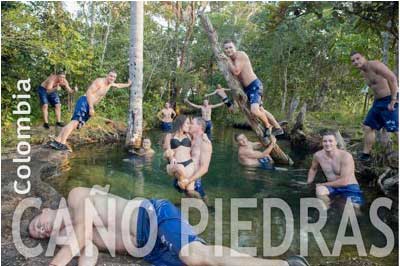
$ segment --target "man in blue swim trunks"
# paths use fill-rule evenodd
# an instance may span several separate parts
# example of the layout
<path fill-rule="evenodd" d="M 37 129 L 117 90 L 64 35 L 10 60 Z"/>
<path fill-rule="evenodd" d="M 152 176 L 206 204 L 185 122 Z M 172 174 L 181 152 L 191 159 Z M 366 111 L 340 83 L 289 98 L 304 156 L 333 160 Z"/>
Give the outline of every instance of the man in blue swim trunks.
<path fill-rule="evenodd" d="M 362 161 L 369 161 L 371 156 L 370 155 L 373 145 L 375 142 L 375 131 L 385 127 L 387 132 L 394 132 L 398 138 L 398 87 L 396 75 L 383 63 L 375 60 L 368 61 L 360 52 L 355 51 L 350 54 L 352 65 L 360 70 L 364 77 L 366 82 L 373 92 L 375 100 L 364 121 L 364 144 L 363 151 L 359 158 Z"/>
<path fill-rule="evenodd" d="M 251 107 L 251 113 L 258 118 L 263 122 L 265 129 L 264 133 L 264 137 L 270 137 L 271 133 L 275 136 L 281 135 L 285 132 L 280 128 L 275 128 L 273 132 L 271 132 L 272 126 L 267 117 L 265 113 L 260 108 L 262 104 L 263 86 L 261 82 L 257 77 L 254 72 L 250 61 L 248 56 L 245 52 L 241 51 L 237 51 L 234 42 L 231 40 L 226 40 L 223 45 L 224 53 L 228 56 L 227 60 L 228 66 L 232 74 L 238 78 L 244 88 L 246 94 Z"/>
<path fill-rule="evenodd" d="M 43 126 L 45 129 L 49 129 L 48 112 L 48 108 L 49 104 L 55 108 L 56 120 L 56 127 L 62 127 L 65 125 L 61 121 L 61 104 L 59 96 L 57 92 L 58 86 L 63 87 L 70 93 L 74 93 L 76 89 L 75 90 L 71 89 L 68 82 L 66 78 L 66 74 L 63 72 L 58 72 L 60 73 L 50 75 L 46 80 L 42 82 L 38 89 L 38 93 L 42 110 L 44 122 Z"/>
<path fill-rule="evenodd" d="M 162 109 L 157 115 L 157 116 L 161 122 L 161 128 L 163 132 L 169 132 L 172 130 L 172 126 L 173 120 L 176 116 L 176 113 L 173 108 L 170 107 L 170 103 L 168 102 L 166 103 L 165 104 L 165 108 Z"/>
<path fill-rule="evenodd" d="M 270 154 L 273 149 L 276 142 L 276 138 L 271 135 L 271 142 L 265 150 L 261 152 L 257 150 L 263 147 L 262 143 L 256 142 L 252 142 L 248 140 L 246 136 L 242 133 L 235 135 L 235 141 L 239 144 L 238 152 L 238 156 L 239 162 L 243 165 L 253 167 L 259 167 L 266 170 L 275 170 L 274 163 L 270 155 Z"/>
<path fill-rule="evenodd" d="M 46 208 L 38 215 L 31 220 L 28 228 L 30 237 L 37 239 L 49 239 L 55 244 L 62 246 L 48 265 L 53 266 L 65 266 L 77 255 L 79 256 L 78 265 L 92 266 L 96 265 L 99 254 L 99 250 L 108 251 L 112 254 L 126 252 L 135 257 L 143 257 L 145 261 L 157 266 L 192 266 L 201 265 L 240 266 L 245 265 L 262 266 L 308 266 L 308 262 L 301 256 L 290 257 L 287 261 L 281 260 L 270 260 L 252 257 L 246 254 L 242 254 L 227 247 L 221 247 L 222 255 L 215 254 L 215 246 L 207 245 L 204 240 L 198 237 L 187 220 L 182 217 L 179 209 L 167 200 L 137 198 L 128 200 L 109 193 L 107 189 L 99 187 L 90 189 L 90 188 L 77 187 L 70 191 L 67 200 L 66 205 L 56 210 Z M 187 241 L 182 244 L 182 235 Z M 138 248 L 143 248 L 139 252 Z"/>
<path fill-rule="evenodd" d="M 323 134 L 322 143 L 323 149 L 314 154 L 312 163 L 308 173 L 307 183 L 309 184 L 313 183 L 320 166 L 327 179 L 327 182 L 317 184 L 316 189 L 316 196 L 329 203 L 330 199 L 336 196 L 341 196 L 346 198 L 350 198 L 354 206 L 359 207 L 363 202 L 363 197 L 362 192 L 355 176 L 354 165 L 354 161 L 352 155 L 347 151 L 338 149 L 336 137 L 335 133 L 328 131 Z"/>
<path fill-rule="evenodd" d="M 85 95 L 80 97 L 77 102 L 75 108 L 74 113 L 70 121 L 61 131 L 54 141 L 50 141 L 49 144 L 52 148 L 59 150 L 68 150 L 70 149 L 66 146 L 66 142 L 71 133 L 76 129 L 80 129 L 95 113 L 94 106 L 99 103 L 106 94 L 111 87 L 121 88 L 125 88 L 130 86 L 132 82 L 130 80 L 126 83 L 115 83 L 117 75 L 116 71 L 111 69 L 105 78 L 99 78 L 93 81 L 87 90 Z"/>

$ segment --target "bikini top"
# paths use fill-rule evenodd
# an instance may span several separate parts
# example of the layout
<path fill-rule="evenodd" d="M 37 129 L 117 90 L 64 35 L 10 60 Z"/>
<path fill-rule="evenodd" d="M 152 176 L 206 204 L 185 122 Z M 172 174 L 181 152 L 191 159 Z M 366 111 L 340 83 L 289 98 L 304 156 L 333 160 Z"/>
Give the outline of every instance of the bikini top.
<path fill-rule="evenodd" d="M 175 138 L 171 138 L 170 143 L 171 149 L 175 149 L 179 147 L 180 146 L 188 147 L 190 148 L 191 146 L 191 142 L 190 138 L 186 137 L 181 140 L 179 140 Z"/>

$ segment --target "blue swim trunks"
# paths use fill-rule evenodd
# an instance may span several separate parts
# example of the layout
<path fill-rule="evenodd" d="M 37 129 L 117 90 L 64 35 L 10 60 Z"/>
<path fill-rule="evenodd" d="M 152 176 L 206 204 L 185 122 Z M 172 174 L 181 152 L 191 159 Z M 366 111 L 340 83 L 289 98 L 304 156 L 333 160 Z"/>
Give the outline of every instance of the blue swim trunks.
<path fill-rule="evenodd" d="M 172 122 L 161 122 L 161 128 L 163 132 L 170 132 L 172 130 L 173 124 Z"/>
<path fill-rule="evenodd" d="M 398 132 L 398 123 L 399 125 L 398 116 L 398 103 L 395 104 L 395 111 L 389 111 L 387 107 L 391 100 L 391 95 L 383 98 L 374 100 L 373 105 L 369 111 L 364 121 L 364 125 L 368 126 L 373 129 L 379 130 L 383 127 L 389 132 Z"/>
<path fill-rule="evenodd" d="M 258 79 L 256 79 L 250 83 L 244 90 L 247 96 L 248 100 L 250 104 L 254 104 L 257 103 L 261 105 L 262 103 L 263 86 L 260 80 Z"/>
<path fill-rule="evenodd" d="M 184 265 L 179 256 L 180 250 L 182 249 L 181 236 L 184 235 L 188 241 L 187 244 L 196 241 L 204 243 L 206 242 L 197 236 L 192 227 L 186 220 L 182 219 L 180 210 L 167 200 L 159 199 L 153 199 L 144 201 L 140 209 L 139 207 L 137 226 L 137 240 L 138 248 L 144 247 L 149 238 L 150 230 L 150 223 L 149 216 L 145 209 L 155 212 L 157 219 L 158 226 L 156 242 L 153 249 L 148 255 L 144 256 L 144 260 L 156 266 L 179 266 Z"/>
<path fill-rule="evenodd" d="M 90 117 L 89 112 L 89 105 L 87 101 L 87 97 L 85 96 L 81 96 L 78 100 L 75 107 L 74 113 L 71 119 L 71 120 L 75 120 L 79 122 L 77 129 L 79 129 L 88 121 Z"/>
<path fill-rule="evenodd" d="M 211 140 L 212 135 L 211 137 L 212 122 L 213 121 L 209 120 L 204 122 L 206 122 L 206 125 L 205 132 L 210 140 Z"/>
<path fill-rule="evenodd" d="M 269 157 L 266 157 L 258 159 L 261 168 L 267 170 L 275 170 L 275 168 L 273 164 L 273 163 Z"/>
<path fill-rule="evenodd" d="M 194 190 L 199 193 L 202 198 L 203 198 L 207 195 L 206 194 L 202 185 L 201 179 L 197 179 L 195 182 L 195 186 Z M 174 178 L 173 185 L 179 193 L 184 193 L 185 191 L 180 188 L 178 184 L 178 180 Z"/>
<path fill-rule="evenodd" d="M 350 198 L 353 203 L 361 205 L 363 204 L 364 200 L 360 186 L 357 184 L 352 184 L 342 187 L 335 187 L 325 186 L 329 191 L 329 196 L 331 197 L 338 196 L 338 195 L 346 198 Z"/>
<path fill-rule="evenodd" d="M 40 86 L 38 88 L 38 92 L 41 106 L 42 105 L 49 104 L 54 107 L 56 104 L 60 104 L 60 99 L 58 94 L 57 91 L 51 92 L 52 93 L 47 93 L 46 89 L 44 87 Z"/>

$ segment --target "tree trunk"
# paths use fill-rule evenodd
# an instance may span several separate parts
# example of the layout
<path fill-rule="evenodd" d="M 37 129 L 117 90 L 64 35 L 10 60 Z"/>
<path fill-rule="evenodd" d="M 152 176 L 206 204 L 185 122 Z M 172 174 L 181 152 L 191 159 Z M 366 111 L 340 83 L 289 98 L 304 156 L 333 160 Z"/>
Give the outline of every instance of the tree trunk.
<path fill-rule="evenodd" d="M 90 5 L 90 19 L 91 33 L 90 42 L 92 49 L 94 49 L 94 45 L 95 27 L 94 23 L 95 17 L 95 3 L 93 0 Z"/>
<path fill-rule="evenodd" d="M 287 115 L 287 120 L 290 124 L 293 120 L 293 117 L 296 110 L 298 106 L 300 101 L 300 97 L 298 96 L 293 96 L 290 103 L 289 109 Z"/>
<path fill-rule="evenodd" d="M 329 87 L 329 85 L 328 80 L 324 80 L 321 85 L 320 89 L 317 96 L 316 95 L 315 100 L 311 110 L 316 111 L 322 109 L 323 106 L 326 100 L 326 95 L 328 91 Z"/>
<path fill-rule="evenodd" d="M 143 81 L 143 28 L 144 10 L 142 1 L 131 1 L 131 17 L 129 63 L 129 74 L 130 78 L 133 82 L 130 91 L 130 97 L 128 119 L 128 125 L 125 143 L 127 146 L 133 144 L 137 149 L 141 144 L 143 117 L 142 103 L 143 97 L 142 85 Z"/>
<path fill-rule="evenodd" d="M 204 13 L 204 8 L 199 14 L 203 27 L 207 34 L 212 47 L 213 53 L 217 61 L 218 66 L 229 86 L 232 90 L 233 98 L 238 104 L 248 121 L 253 130 L 254 130 L 260 141 L 262 143 L 266 146 L 270 143 L 270 140 L 263 138 L 263 134 L 264 128 L 262 124 L 258 121 L 256 117 L 252 115 L 247 102 L 247 98 L 243 90 L 242 86 L 239 82 L 231 73 L 228 68 L 227 62 L 220 59 L 219 55 L 222 54 L 221 50 L 219 46 L 217 34 L 212 25 L 208 17 Z M 289 164 L 293 164 L 293 162 L 288 155 L 287 155 L 276 145 L 271 154 L 274 160 L 279 163 Z"/>
<path fill-rule="evenodd" d="M 286 65 L 284 69 L 284 74 L 283 72 L 284 80 L 284 90 L 282 100 L 281 109 L 281 113 L 284 113 L 284 111 L 286 107 L 287 90 L 287 73 L 288 65 Z"/>
<path fill-rule="evenodd" d="M 103 50 L 100 61 L 100 68 L 102 68 L 104 61 L 105 56 L 108 43 L 108 39 L 111 31 L 112 13 L 112 9 L 110 5 L 109 14 L 107 25 L 106 32 L 104 40 L 104 45 Z"/>

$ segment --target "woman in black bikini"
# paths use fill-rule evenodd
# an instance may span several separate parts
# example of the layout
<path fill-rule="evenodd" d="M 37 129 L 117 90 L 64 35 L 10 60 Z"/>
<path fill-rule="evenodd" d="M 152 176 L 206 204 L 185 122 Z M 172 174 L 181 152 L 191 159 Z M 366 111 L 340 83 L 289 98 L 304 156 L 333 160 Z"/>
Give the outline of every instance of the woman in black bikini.
<path fill-rule="evenodd" d="M 193 174 L 195 169 L 195 165 L 192 159 L 191 152 L 191 138 L 188 132 L 189 132 L 190 122 L 189 118 L 183 115 L 179 115 L 174 122 L 172 133 L 166 135 L 165 140 L 166 151 L 165 152 L 165 157 L 169 160 L 169 164 L 167 166 L 167 173 L 172 176 L 176 177 L 179 181 L 185 178 L 185 177 L 189 177 Z M 185 189 L 187 194 L 191 194 L 195 193 L 195 181 L 187 185 Z"/>

